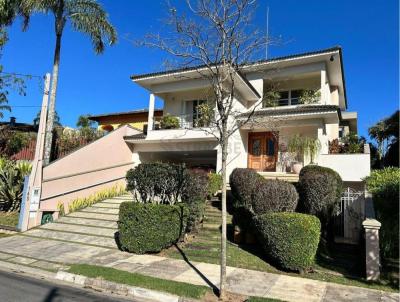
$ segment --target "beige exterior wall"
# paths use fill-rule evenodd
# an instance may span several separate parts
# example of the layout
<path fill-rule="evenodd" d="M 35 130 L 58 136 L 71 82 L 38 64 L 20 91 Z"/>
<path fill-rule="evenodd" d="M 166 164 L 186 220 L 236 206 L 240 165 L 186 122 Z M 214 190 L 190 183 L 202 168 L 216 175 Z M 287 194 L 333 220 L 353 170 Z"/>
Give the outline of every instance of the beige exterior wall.
<path fill-rule="evenodd" d="M 59 202 L 63 203 L 66 210 L 71 201 L 79 197 L 85 197 L 93 193 L 112 186 L 118 183 L 125 184 L 124 178 L 127 170 L 133 165 L 132 158 L 132 151 L 129 145 L 125 143 L 123 136 L 136 134 L 140 132 L 128 126 L 123 126 L 100 139 L 50 164 L 43 169 L 43 181 L 40 206 L 41 211 L 50 210 L 55 210 Z"/>

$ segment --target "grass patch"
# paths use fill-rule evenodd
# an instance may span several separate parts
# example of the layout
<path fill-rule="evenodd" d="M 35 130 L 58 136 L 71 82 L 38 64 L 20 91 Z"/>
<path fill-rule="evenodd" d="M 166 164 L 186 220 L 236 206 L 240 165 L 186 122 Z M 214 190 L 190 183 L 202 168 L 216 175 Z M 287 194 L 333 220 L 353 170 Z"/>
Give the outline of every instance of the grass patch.
<path fill-rule="evenodd" d="M 8 226 L 12 227 L 16 227 L 18 225 L 19 213 L 20 212 L 0 212 L 0 225 Z"/>
<path fill-rule="evenodd" d="M 249 269 L 278 274 L 283 274 L 298 277 L 336 283 L 344 285 L 354 286 L 394 292 L 398 290 L 398 286 L 383 276 L 382 280 L 378 282 L 371 282 L 367 281 L 361 277 L 360 272 L 351 272 L 348 262 L 356 262 L 360 259 L 349 259 L 349 254 L 344 254 L 336 253 L 329 262 L 317 258 L 315 266 L 316 271 L 302 276 L 298 274 L 281 271 L 269 264 L 263 251 L 256 245 L 250 245 L 242 244 L 238 245 L 233 243 L 228 231 L 227 254 L 227 265 L 240 268 Z M 216 264 L 220 263 L 220 229 L 201 228 L 192 238 L 190 236 L 187 243 L 182 245 L 172 247 L 161 252 L 162 256 L 178 259 L 187 259 L 192 262 L 202 262 Z M 218 221 L 213 218 L 218 208 L 207 205 L 204 227 L 211 219 L 214 224 Z M 229 224 L 231 222 L 232 216 L 228 214 L 227 218 Z M 341 264 L 343 258 L 348 260 Z"/>
<path fill-rule="evenodd" d="M 119 283 L 155 290 L 161 291 L 184 297 L 198 299 L 202 298 L 208 291 L 212 290 L 204 286 L 199 286 L 181 282 L 167 280 L 143 275 L 136 273 L 132 273 L 111 268 L 84 264 L 72 264 L 69 270 L 70 273 L 78 274 L 93 278 L 101 277 L 102 278 L 109 281 Z"/>
<path fill-rule="evenodd" d="M 0 233 L 0 238 L 3 238 L 12 236 L 12 234 L 4 233 Z"/>

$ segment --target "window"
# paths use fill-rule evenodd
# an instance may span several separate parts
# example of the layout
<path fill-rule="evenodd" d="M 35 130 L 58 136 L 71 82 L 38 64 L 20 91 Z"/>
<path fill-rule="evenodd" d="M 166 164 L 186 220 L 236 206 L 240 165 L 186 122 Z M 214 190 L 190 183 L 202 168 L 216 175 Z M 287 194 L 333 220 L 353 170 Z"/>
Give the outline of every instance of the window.
<path fill-rule="evenodd" d="M 193 126 L 194 124 L 195 128 L 201 118 L 201 113 L 200 111 L 199 113 L 198 106 L 205 103 L 205 100 L 194 100 L 193 103 Z"/>
<path fill-rule="evenodd" d="M 271 137 L 267 139 L 266 144 L 267 152 L 267 156 L 274 156 L 275 154 L 275 140 Z"/>
<path fill-rule="evenodd" d="M 300 98 L 302 94 L 302 90 L 292 90 L 291 93 L 290 104 L 293 105 L 298 105 L 299 103 L 299 98 Z"/>
<path fill-rule="evenodd" d="M 338 136 L 339 134 L 339 138 L 343 138 L 345 136 L 344 133 L 344 126 L 340 126 L 339 128 L 339 132 Z"/>
<path fill-rule="evenodd" d="M 279 93 L 280 97 L 277 103 L 279 107 L 280 106 L 296 105 L 300 104 L 300 98 L 303 92 L 303 90 L 290 90 L 286 91 L 280 91 Z"/>

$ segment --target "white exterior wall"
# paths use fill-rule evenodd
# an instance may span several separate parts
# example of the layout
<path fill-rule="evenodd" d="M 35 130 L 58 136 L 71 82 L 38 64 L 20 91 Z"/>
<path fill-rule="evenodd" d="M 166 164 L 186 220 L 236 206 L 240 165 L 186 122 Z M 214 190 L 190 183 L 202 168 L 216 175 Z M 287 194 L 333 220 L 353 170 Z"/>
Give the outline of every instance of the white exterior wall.
<path fill-rule="evenodd" d="M 344 181 L 349 182 L 355 181 L 356 182 L 360 182 L 366 177 L 370 175 L 370 154 L 321 154 L 318 160 L 318 164 L 322 166 L 328 167 L 338 172 Z"/>

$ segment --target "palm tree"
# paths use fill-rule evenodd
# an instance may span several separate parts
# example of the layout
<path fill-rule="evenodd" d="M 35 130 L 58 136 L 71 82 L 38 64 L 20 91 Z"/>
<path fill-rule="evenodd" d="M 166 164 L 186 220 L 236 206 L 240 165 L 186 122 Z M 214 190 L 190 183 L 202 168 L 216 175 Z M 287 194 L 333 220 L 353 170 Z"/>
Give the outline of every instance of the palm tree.
<path fill-rule="evenodd" d="M 57 112 L 58 111 L 55 111 L 54 116 L 54 120 L 53 125 L 59 127 L 57 126 L 62 126 L 60 120 L 60 118 Z M 40 122 L 41 111 L 40 109 L 36 116 L 33 120 L 33 124 L 34 126 L 38 127 Z"/>
<path fill-rule="evenodd" d="M 51 13 L 55 16 L 55 26 L 56 42 L 55 46 L 51 87 L 48 118 L 46 132 L 44 163 L 48 164 L 50 159 L 55 109 L 55 103 L 58 80 L 62 34 L 68 20 L 74 29 L 89 36 L 92 42 L 94 50 L 97 54 L 103 53 L 106 43 L 113 45 L 117 39 L 117 34 L 115 29 L 109 21 L 108 16 L 101 5 L 94 0 L 20 0 L 20 9 L 19 14 L 23 16 L 24 20 L 24 29 L 26 29 L 31 15 L 36 12 L 41 12 L 46 14 Z"/>

